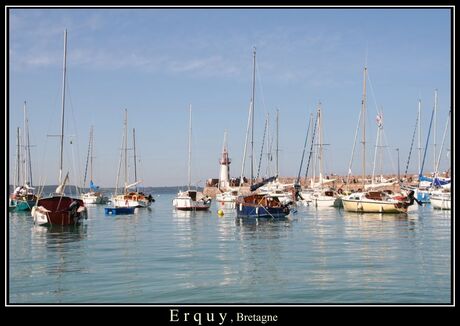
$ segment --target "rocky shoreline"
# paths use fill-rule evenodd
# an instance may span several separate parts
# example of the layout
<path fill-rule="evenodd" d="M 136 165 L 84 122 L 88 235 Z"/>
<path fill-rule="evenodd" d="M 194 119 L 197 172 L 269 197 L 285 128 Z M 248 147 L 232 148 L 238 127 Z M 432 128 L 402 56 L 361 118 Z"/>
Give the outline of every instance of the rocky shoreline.
<path fill-rule="evenodd" d="M 353 192 L 361 190 L 362 188 L 361 176 L 351 176 L 349 185 L 346 181 L 347 177 L 339 176 L 335 175 L 325 176 L 325 180 L 335 180 L 327 184 L 332 188 L 337 189 L 348 190 Z M 204 188 L 204 194 L 214 198 L 217 194 L 221 192 L 216 185 L 212 187 L 208 186 Z M 279 182 L 285 184 L 293 184 L 297 178 L 293 177 L 279 177 Z M 394 192 L 400 192 L 400 185 L 397 183 L 389 186 L 385 186 L 383 189 L 391 190 Z M 244 184 L 241 188 L 242 195 L 250 193 L 248 184 Z M 305 188 L 310 184 L 310 178 L 306 179 L 306 181 L 303 177 L 300 183 L 302 187 Z M 387 175 L 383 178 L 397 180 L 397 175 Z M 406 179 L 404 179 L 404 183 L 409 184 L 413 182 L 413 178 L 409 177 Z M 372 176 L 367 176 L 368 180 L 370 180 Z M 261 180 L 256 181 L 260 182 Z"/>

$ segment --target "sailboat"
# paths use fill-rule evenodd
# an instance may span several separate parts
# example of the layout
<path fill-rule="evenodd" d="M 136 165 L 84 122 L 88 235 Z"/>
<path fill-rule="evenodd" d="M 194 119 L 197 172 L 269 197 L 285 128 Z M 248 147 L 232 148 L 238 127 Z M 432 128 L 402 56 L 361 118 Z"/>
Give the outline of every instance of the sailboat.
<path fill-rule="evenodd" d="M 123 149 L 124 151 L 124 189 L 123 194 L 113 196 L 112 202 L 115 207 L 149 207 L 155 201 L 151 195 L 147 196 L 142 192 L 137 191 L 137 188 L 133 191 L 128 190 L 138 185 L 142 181 L 136 181 L 132 184 L 128 184 L 128 168 L 127 157 L 128 159 L 127 150 L 127 111 L 125 108 L 124 129 L 124 137 L 123 135 L 124 145 Z M 133 134 L 134 152 L 135 150 L 135 132 L 133 129 Z M 136 158 L 134 154 L 134 160 L 136 163 Z M 135 178 L 137 178 L 137 174 L 135 171 Z M 117 188 L 118 186 L 118 179 L 117 181 Z"/>
<path fill-rule="evenodd" d="M 89 191 L 81 195 L 81 198 L 85 204 L 106 204 L 109 198 L 105 196 L 99 191 L 99 187 L 94 184 L 93 179 L 93 125 L 90 129 L 89 144 L 86 168 L 88 166 L 88 161 L 89 159 L 90 173 Z M 86 181 L 86 174 L 87 168 L 85 173 L 84 184 Z"/>
<path fill-rule="evenodd" d="M 336 190 L 332 188 L 327 186 L 327 184 L 335 181 L 335 179 L 327 179 L 323 178 L 323 146 L 324 146 L 322 138 L 322 113 L 320 104 L 317 110 L 318 134 L 318 139 L 317 163 L 319 166 L 319 182 L 315 185 L 312 177 L 312 185 L 313 193 L 310 194 L 310 199 L 314 207 L 337 207 L 341 206 L 341 197 Z"/>
<path fill-rule="evenodd" d="M 276 151 L 275 160 L 275 174 L 276 178 L 274 180 L 267 183 L 264 186 L 260 187 L 260 193 L 268 196 L 275 197 L 282 203 L 286 205 L 293 202 L 293 198 L 292 193 L 287 191 L 295 185 L 293 184 L 284 184 L 280 182 L 278 177 L 279 175 L 279 109 L 276 112 L 276 146 L 275 153 Z M 268 154 L 268 163 L 271 159 L 271 154 L 269 149 Z M 259 164 L 260 167 L 260 161 Z"/>
<path fill-rule="evenodd" d="M 414 188 L 409 188 L 416 192 L 415 193 L 416 197 L 420 202 L 425 203 L 430 203 L 430 193 L 433 187 L 438 187 L 449 188 L 451 180 L 450 178 L 443 178 L 437 177 L 436 154 L 436 148 L 435 131 L 433 136 L 434 140 L 434 168 L 435 172 L 432 178 L 426 177 L 423 173 L 428 146 L 429 141 L 434 117 L 436 121 L 437 101 L 437 90 L 435 90 L 435 101 L 432 112 L 428 131 L 425 149 L 424 150 L 423 159 L 419 170 L 418 185 Z M 434 123 L 434 130 L 436 126 L 436 122 Z"/>
<path fill-rule="evenodd" d="M 189 135 L 188 176 L 188 190 L 184 191 L 179 191 L 176 197 L 172 200 L 173 207 L 178 210 L 190 211 L 203 210 L 207 210 L 210 208 L 212 199 L 201 192 L 196 190 L 191 190 L 191 147 L 192 125 L 192 108 L 190 104 L 189 109 Z"/>
<path fill-rule="evenodd" d="M 17 136 L 18 147 L 17 152 L 17 169 L 16 174 L 18 186 L 14 188 L 14 191 L 10 198 L 10 207 L 17 211 L 23 211 L 30 210 L 35 204 L 38 198 L 34 192 L 35 189 L 32 185 L 32 173 L 30 149 L 29 140 L 30 142 L 26 104 L 24 100 L 24 145 L 21 147 L 20 140 L 20 130 L 18 127 Z M 19 186 L 21 179 L 21 158 L 20 156 L 22 147 L 24 149 L 23 170 L 23 182 L 22 186 Z"/>
<path fill-rule="evenodd" d="M 351 195 L 342 197 L 342 202 L 344 210 L 353 212 L 374 213 L 406 213 L 409 206 L 414 203 L 413 191 L 406 197 L 399 199 L 397 199 L 386 192 L 382 191 L 366 191 L 349 194 Z M 363 146 L 362 169 L 362 179 L 363 185 L 362 189 L 365 189 L 365 182 L 366 178 L 365 169 L 365 153 L 366 149 L 365 146 L 366 140 L 365 129 L 366 97 L 366 89 L 367 67 L 365 67 L 364 70 L 363 91 L 362 106 L 360 117 L 362 120 L 362 142 Z"/>
<path fill-rule="evenodd" d="M 449 183 L 443 184 L 438 176 L 439 172 L 439 166 L 442 150 L 443 152 L 444 143 L 450 120 L 451 112 L 449 111 L 448 119 L 445 128 L 441 148 L 435 168 L 435 174 L 434 174 L 432 190 L 430 194 L 430 202 L 432 207 L 436 209 L 442 209 L 451 210 L 451 200 L 452 202 L 451 195 L 450 178 L 444 178 L 444 180 L 449 179 Z"/>
<path fill-rule="evenodd" d="M 372 173 L 371 184 L 364 185 L 364 190 L 372 190 L 388 188 L 398 183 L 399 178 L 398 176 L 398 180 L 394 178 L 388 179 L 384 178 L 382 170 L 380 172 L 380 176 L 376 177 L 375 172 L 377 164 L 377 161 L 379 161 L 381 167 L 383 160 L 383 149 L 384 147 L 382 143 L 383 133 L 383 112 L 378 112 L 376 117 L 377 129 L 376 143 L 375 147 L 374 156 L 373 169 Z"/>
<path fill-rule="evenodd" d="M 433 191 L 430 194 L 430 202 L 432 207 L 436 209 L 449 210 L 451 210 L 451 203 L 452 201 L 451 194 L 450 190 L 441 188 Z"/>
<path fill-rule="evenodd" d="M 64 32 L 64 48 L 63 71 L 62 104 L 61 122 L 60 145 L 59 185 L 50 197 L 39 199 L 36 204 L 32 209 L 32 214 L 35 224 L 42 225 L 79 225 L 82 219 L 87 218 L 87 211 L 82 200 L 80 199 L 69 197 L 64 194 L 64 189 L 68 179 L 68 171 L 63 179 L 63 156 L 64 134 L 64 122 L 65 102 L 66 68 L 67 36 L 67 29 Z"/>
<path fill-rule="evenodd" d="M 254 47 L 253 56 L 253 72 L 252 95 L 250 106 L 246 139 L 249 131 L 249 123 L 251 120 L 251 169 L 250 188 L 251 194 L 244 196 L 238 196 L 236 203 L 237 217 L 253 219 L 258 218 L 285 218 L 290 212 L 290 210 L 287 203 L 282 203 L 278 196 L 273 196 L 266 194 L 255 193 L 256 190 L 268 183 L 276 180 L 277 176 L 271 177 L 263 180 L 259 183 L 253 184 L 253 167 L 254 121 L 255 78 L 256 50 Z M 242 175 L 243 173 L 247 142 L 246 140 L 243 159 L 242 170 Z M 243 181 L 243 176 L 240 176 L 240 188 Z"/>

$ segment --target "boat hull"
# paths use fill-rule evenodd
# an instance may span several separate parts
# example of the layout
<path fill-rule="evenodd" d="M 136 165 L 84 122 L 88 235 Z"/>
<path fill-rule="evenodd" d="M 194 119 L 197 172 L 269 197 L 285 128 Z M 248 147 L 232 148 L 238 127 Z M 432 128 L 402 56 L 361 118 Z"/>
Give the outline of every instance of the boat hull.
<path fill-rule="evenodd" d="M 85 204 L 105 204 L 108 202 L 108 198 L 102 195 L 103 194 L 86 193 L 81 196 L 81 198 Z"/>
<path fill-rule="evenodd" d="M 402 213 L 407 212 L 407 208 L 402 207 L 398 207 L 398 203 L 394 203 L 371 201 L 356 200 L 346 199 L 342 199 L 343 207 L 345 211 L 355 212 L 372 213 Z"/>
<path fill-rule="evenodd" d="M 290 212 L 289 206 L 281 204 L 277 197 L 272 197 L 268 195 L 258 194 L 253 194 L 248 196 L 240 197 L 237 201 L 236 206 L 237 214 L 237 218 L 276 218 L 274 219 L 285 218 Z"/>
<path fill-rule="evenodd" d="M 237 205 L 237 218 L 273 218 L 277 219 L 282 218 L 286 218 L 290 211 L 288 207 L 268 207 L 262 206 L 246 205 L 241 203 Z"/>
<path fill-rule="evenodd" d="M 115 207 L 150 207 L 152 202 L 147 199 L 144 195 L 137 195 L 130 194 L 126 195 L 119 195 L 113 198 L 112 202 Z"/>
<path fill-rule="evenodd" d="M 104 209 L 106 215 L 119 215 L 134 214 L 135 208 L 136 207 L 107 207 Z"/>
<path fill-rule="evenodd" d="M 54 197 L 46 198 L 38 200 L 37 205 L 32 208 L 32 215 L 35 224 L 42 225 L 79 225 L 83 219 L 86 219 L 86 209 L 82 200 L 64 196 L 56 196 Z"/>
<path fill-rule="evenodd" d="M 174 198 L 172 204 L 175 209 L 185 211 L 201 211 L 208 210 L 211 205 L 211 198 L 203 194 L 203 193 L 192 190 L 190 190 L 183 192 L 179 192 L 176 198 Z"/>
<path fill-rule="evenodd" d="M 342 206 L 342 202 L 341 198 L 336 197 L 322 196 L 316 197 L 312 196 L 311 201 L 312 205 L 316 207 L 340 207 Z"/>
<path fill-rule="evenodd" d="M 36 202 L 35 200 L 17 200 L 15 210 L 18 211 L 28 211 L 32 209 Z"/>
<path fill-rule="evenodd" d="M 432 195 L 430 199 L 431 205 L 433 208 L 437 209 L 446 210 L 450 210 L 451 208 L 451 200 L 450 195 L 447 199 L 447 197 L 439 197 Z"/>
<path fill-rule="evenodd" d="M 211 202 L 197 201 L 195 201 L 191 198 L 175 198 L 173 201 L 173 205 L 177 210 L 188 211 L 195 211 L 207 210 L 211 207 Z"/>

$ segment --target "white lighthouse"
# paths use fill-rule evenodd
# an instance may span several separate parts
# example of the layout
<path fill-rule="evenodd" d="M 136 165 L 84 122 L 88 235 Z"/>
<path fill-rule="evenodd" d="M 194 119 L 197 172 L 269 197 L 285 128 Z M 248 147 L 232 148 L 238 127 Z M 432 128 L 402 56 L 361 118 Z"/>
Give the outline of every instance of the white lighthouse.
<path fill-rule="evenodd" d="M 224 135 L 224 140 L 222 152 L 221 157 L 219 161 L 220 166 L 221 164 L 220 170 L 219 185 L 219 189 L 224 190 L 225 190 L 230 186 L 229 182 L 230 178 L 230 165 L 231 161 L 228 156 L 227 139 L 227 133 L 225 130 Z"/>

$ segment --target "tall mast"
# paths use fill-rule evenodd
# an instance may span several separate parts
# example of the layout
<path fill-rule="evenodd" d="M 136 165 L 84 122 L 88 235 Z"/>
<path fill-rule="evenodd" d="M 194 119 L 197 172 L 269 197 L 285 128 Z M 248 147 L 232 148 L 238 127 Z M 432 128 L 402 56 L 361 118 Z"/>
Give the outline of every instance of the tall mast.
<path fill-rule="evenodd" d="M 64 35 L 64 50 L 63 65 L 62 96 L 62 103 L 61 124 L 61 130 L 60 139 L 61 137 L 60 146 L 60 158 L 59 179 L 59 185 L 61 185 L 62 181 L 63 160 L 63 156 L 64 134 L 64 118 L 65 98 L 66 76 L 66 63 L 67 41 L 67 31 L 65 28 Z"/>
<path fill-rule="evenodd" d="M 363 153 L 362 164 L 362 174 L 363 190 L 364 192 L 365 181 L 366 177 L 365 168 L 366 159 L 365 161 L 365 154 L 366 147 L 365 149 L 366 137 L 365 126 L 366 114 L 365 116 L 366 110 L 366 86 L 367 72 L 367 68 L 365 65 L 364 70 L 363 87 L 362 108 L 362 127 L 363 131 L 362 136 L 362 145 L 363 145 L 362 149 Z"/>
<path fill-rule="evenodd" d="M 422 163 L 421 168 L 419 172 L 419 179 L 423 176 L 423 172 L 428 146 L 431 130 L 431 128 L 433 120 L 434 112 L 434 108 L 433 108 L 430 120 L 430 122 L 427 137 Z"/>
<path fill-rule="evenodd" d="M 86 184 L 86 179 L 87 175 L 88 165 L 90 165 L 90 180 L 92 180 L 92 174 L 91 169 L 92 161 L 90 161 L 92 154 L 92 143 L 91 145 L 92 140 L 92 136 L 93 126 L 91 126 L 90 129 L 88 147 L 87 156 L 84 179 L 83 183 Z"/>
<path fill-rule="evenodd" d="M 188 160 L 188 190 L 192 189 L 191 188 L 191 147 L 192 129 L 192 107 L 190 103 L 189 108 L 189 133 Z"/>
<path fill-rule="evenodd" d="M 433 153 L 434 173 L 436 172 L 436 134 L 437 116 L 437 101 L 438 103 L 437 94 L 438 89 L 435 89 L 435 96 L 434 111 L 434 115 L 433 140 L 433 144 L 434 148 Z"/>
<path fill-rule="evenodd" d="M 20 184 L 20 168 L 21 164 L 20 157 L 20 150 L 21 146 L 20 141 L 20 129 L 21 128 L 17 127 L 17 163 L 16 168 L 17 166 L 16 175 L 16 185 L 14 186 L 19 186 Z"/>
<path fill-rule="evenodd" d="M 439 165 L 444 145 L 446 134 L 448 130 L 449 123 L 451 114 L 451 111 L 449 111 L 449 113 L 445 128 L 443 135 L 440 151 L 438 157 L 436 164 L 435 171 L 435 177 L 437 177 L 439 172 Z M 433 181 L 434 183 L 434 180 Z"/>
<path fill-rule="evenodd" d="M 135 133 L 135 128 L 133 128 L 133 144 L 134 162 L 134 182 L 137 182 L 137 173 L 136 156 L 136 150 Z M 137 193 L 137 184 L 135 190 Z"/>
<path fill-rule="evenodd" d="M 421 144 L 421 101 L 419 98 L 418 105 L 418 171 L 422 170 L 421 169 L 421 149 L 422 151 Z"/>
<path fill-rule="evenodd" d="M 250 124 L 251 117 L 253 106 L 251 101 L 249 106 L 248 117 L 246 133 L 245 138 L 244 147 L 242 164 L 238 192 L 239 194 L 240 189 L 243 184 L 243 177 L 247 151 L 248 139 Z"/>
<path fill-rule="evenodd" d="M 26 101 L 24 101 L 24 105 L 23 109 L 24 113 L 24 137 L 23 135 L 24 141 L 24 147 L 23 145 L 24 151 L 24 184 L 27 184 L 28 178 L 28 159 L 27 144 L 28 146 L 27 139 L 27 129 L 26 106 Z"/>
<path fill-rule="evenodd" d="M 300 186 L 300 177 L 301 171 L 303 164 L 307 142 L 310 131 L 310 125 L 311 127 L 313 117 L 311 112 L 307 130 L 307 131 L 303 148 L 302 154 L 301 161 L 297 178 L 295 184 L 296 185 Z"/>
<path fill-rule="evenodd" d="M 93 126 L 91 126 L 90 133 L 90 180 L 94 179 L 93 178 Z"/>
<path fill-rule="evenodd" d="M 29 185 L 33 187 L 32 169 L 31 159 L 30 146 L 29 124 L 28 116 L 26 116 L 26 131 L 25 129 L 26 135 L 27 149 L 28 173 L 28 177 Z M 26 113 L 27 115 L 27 111 L 26 109 Z"/>
<path fill-rule="evenodd" d="M 323 159 L 322 161 L 323 153 L 323 148 L 322 129 L 321 108 L 321 103 L 319 103 L 318 108 L 318 127 L 319 147 L 318 151 L 319 175 L 319 182 L 322 189 L 323 186 Z"/>
<path fill-rule="evenodd" d="M 254 117 L 255 97 L 255 72 L 256 66 L 255 68 L 256 60 L 256 49 L 254 46 L 253 51 L 253 70 L 252 91 L 252 100 L 251 98 L 252 105 L 252 111 L 251 140 L 251 172 L 250 185 L 254 184 L 253 183 L 253 178 L 254 158 Z"/>
<path fill-rule="evenodd" d="M 383 114 L 382 116 L 383 108 L 381 112 L 377 112 L 377 130 L 376 143 L 374 153 L 374 158 L 372 174 L 371 182 L 373 186 L 375 179 L 375 172 L 377 165 L 377 161 L 381 162 L 380 163 L 380 168 L 381 166 L 382 154 L 382 140 L 381 142 L 383 127 Z M 381 180 L 382 176 L 381 174 L 380 182 L 382 182 Z"/>
<path fill-rule="evenodd" d="M 276 176 L 278 179 L 279 173 L 279 109 L 277 109 L 276 114 Z"/>
<path fill-rule="evenodd" d="M 125 193 L 127 192 L 128 178 L 127 173 L 128 175 L 128 172 L 127 149 L 127 109 L 125 109 L 124 129 L 124 173 L 125 181 L 124 179 L 125 185 Z"/>

